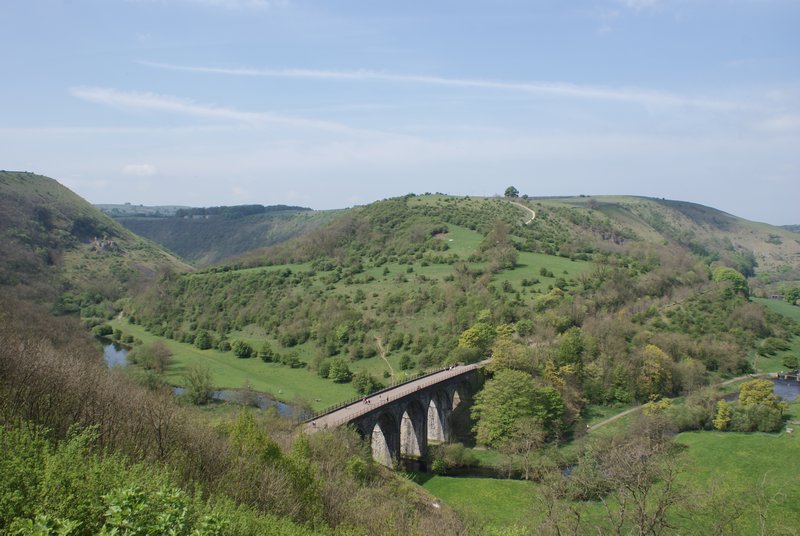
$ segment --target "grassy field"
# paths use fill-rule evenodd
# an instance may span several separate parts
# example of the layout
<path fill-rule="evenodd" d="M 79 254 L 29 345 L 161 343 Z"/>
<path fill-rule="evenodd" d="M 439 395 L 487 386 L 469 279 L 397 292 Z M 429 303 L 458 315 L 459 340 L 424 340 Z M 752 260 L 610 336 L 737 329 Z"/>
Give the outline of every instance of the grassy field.
<path fill-rule="evenodd" d="M 536 503 L 535 499 L 536 485 L 527 481 L 464 477 L 453 477 L 433 475 L 420 475 L 417 481 L 429 492 L 451 506 L 467 518 L 498 527 L 505 527 L 523 522 L 527 518 L 531 516 Z"/>
<path fill-rule="evenodd" d="M 293 369 L 287 366 L 262 362 L 259 358 L 241 359 L 237 358 L 230 352 L 220 352 L 216 350 L 200 350 L 191 345 L 152 335 L 139 326 L 130 324 L 123 320 L 115 320 L 108 323 L 114 327 L 147 343 L 158 341 L 164 342 L 173 353 L 172 362 L 165 374 L 167 381 L 175 385 L 183 386 L 183 375 L 188 365 L 197 364 L 208 366 L 211 371 L 215 387 L 236 389 L 248 382 L 254 390 L 271 393 L 275 398 L 290 403 L 298 397 L 308 402 L 313 408 L 318 410 L 355 396 L 356 392 L 350 384 L 337 384 L 329 380 L 323 379 L 305 369 Z"/>
<path fill-rule="evenodd" d="M 787 302 L 780 300 L 775 300 L 763 298 L 754 298 L 753 301 L 761 304 L 776 312 L 800 322 L 800 307 L 792 305 Z"/>
<path fill-rule="evenodd" d="M 713 489 L 715 494 L 726 494 L 728 504 L 739 505 L 741 516 L 737 522 L 737 535 L 758 534 L 759 512 L 763 509 L 767 517 L 768 534 L 792 534 L 800 517 L 800 487 L 795 480 L 800 472 L 800 441 L 795 434 L 749 434 L 706 432 L 681 433 L 676 441 L 686 448 L 681 455 L 681 482 L 689 499 L 684 508 L 673 512 L 672 522 L 678 529 L 678 534 L 711 534 L 715 515 L 709 511 L 699 512 L 694 508 L 704 506 L 711 497 L 709 491 Z M 423 487 L 465 516 L 498 528 L 537 522 L 542 514 L 536 509 L 538 485 L 532 482 L 484 478 L 426 476 L 418 480 Z M 601 505 L 593 503 L 584 503 L 586 528 L 603 515 Z"/>
<path fill-rule="evenodd" d="M 700 502 L 709 498 L 710 489 L 724 490 L 732 495 L 734 502 L 740 501 L 742 517 L 737 522 L 738 534 L 759 534 L 759 512 L 764 510 L 767 520 L 767 534 L 793 534 L 800 521 L 800 486 L 797 481 L 797 476 L 800 472 L 800 441 L 795 434 L 754 434 L 707 432 L 681 433 L 676 440 L 687 447 L 683 460 L 682 481 Z M 681 524 L 687 528 L 692 527 L 697 534 L 710 529 L 714 516 L 692 517 L 690 522 L 684 519 Z"/>
<path fill-rule="evenodd" d="M 784 357 L 794 355 L 800 359 L 800 337 L 795 336 L 791 342 L 791 346 L 788 350 L 777 352 L 773 357 L 757 356 L 753 356 L 755 367 L 759 370 L 766 372 L 774 372 L 786 370 L 787 368 L 783 363 Z M 794 306 L 784 301 L 760 298 L 753 298 L 755 302 L 765 306 L 773 311 L 800 322 L 800 307 Z"/>

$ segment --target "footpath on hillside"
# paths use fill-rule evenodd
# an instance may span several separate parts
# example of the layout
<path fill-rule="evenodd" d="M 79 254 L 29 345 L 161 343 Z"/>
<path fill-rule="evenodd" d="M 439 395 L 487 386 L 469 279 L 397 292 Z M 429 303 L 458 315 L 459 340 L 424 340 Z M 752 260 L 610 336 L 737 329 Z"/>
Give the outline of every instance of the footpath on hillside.
<path fill-rule="evenodd" d="M 595 430 L 630 414 L 640 411 L 643 407 L 643 405 L 638 405 L 597 423 L 591 426 L 587 430 L 587 432 L 591 432 Z M 757 374 L 750 374 L 737 377 L 721 382 L 718 386 L 722 387 L 733 383 L 747 379 L 754 379 L 771 375 L 771 373 L 759 373 Z M 679 397 L 668 400 L 674 401 Z"/>
<path fill-rule="evenodd" d="M 528 207 L 517 202 L 512 201 L 508 201 L 509 203 L 522 209 L 530 213 L 530 217 L 526 222 L 525 220 L 524 225 L 528 225 L 529 224 L 534 220 L 536 215 L 534 210 Z"/>

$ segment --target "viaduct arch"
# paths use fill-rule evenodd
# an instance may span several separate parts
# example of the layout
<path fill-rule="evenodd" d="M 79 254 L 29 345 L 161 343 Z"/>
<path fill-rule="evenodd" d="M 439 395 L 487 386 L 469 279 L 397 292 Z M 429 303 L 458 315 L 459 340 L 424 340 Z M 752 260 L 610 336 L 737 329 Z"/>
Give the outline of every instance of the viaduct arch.
<path fill-rule="evenodd" d="M 479 364 L 455 366 L 370 395 L 367 399 L 356 402 L 317 417 L 305 425 L 306 432 L 311 433 L 324 429 L 348 424 L 354 426 L 361 436 L 370 441 L 373 456 L 376 461 L 391 468 L 399 458 L 412 459 L 423 459 L 427 457 L 429 443 L 442 443 L 452 440 L 452 421 L 453 411 L 476 391 L 479 380 Z"/>

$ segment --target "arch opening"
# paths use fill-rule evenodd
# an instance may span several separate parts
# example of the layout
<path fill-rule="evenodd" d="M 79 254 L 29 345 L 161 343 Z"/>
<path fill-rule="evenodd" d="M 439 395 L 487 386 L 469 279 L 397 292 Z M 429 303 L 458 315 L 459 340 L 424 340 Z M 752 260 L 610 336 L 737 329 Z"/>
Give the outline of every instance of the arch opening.
<path fill-rule="evenodd" d="M 428 442 L 445 442 L 449 440 L 449 417 L 450 411 L 447 393 L 440 390 L 433 395 L 430 401 L 427 412 L 427 436 Z"/>
<path fill-rule="evenodd" d="M 427 415 L 419 401 L 412 401 L 407 405 L 402 417 L 400 429 L 400 452 L 401 456 L 416 458 L 423 458 L 427 450 Z"/>
<path fill-rule="evenodd" d="M 395 461 L 398 457 L 398 451 L 396 427 L 395 419 L 389 414 L 382 414 L 372 429 L 371 438 L 371 450 L 373 458 L 379 463 L 387 467 L 393 467 Z"/>

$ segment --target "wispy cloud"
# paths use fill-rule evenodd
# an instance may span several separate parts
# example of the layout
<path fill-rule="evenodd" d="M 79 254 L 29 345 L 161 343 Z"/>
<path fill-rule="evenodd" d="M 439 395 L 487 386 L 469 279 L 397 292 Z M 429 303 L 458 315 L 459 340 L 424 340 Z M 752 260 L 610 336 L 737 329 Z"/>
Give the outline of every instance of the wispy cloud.
<path fill-rule="evenodd" d="M 247 124 L 259 124 L 270 123 L 289 127 L 345 133 L 359 133 L 364 131 L 339 123 L 301 118 L 269 113 L 242 111 L 231 108 L 199 103 L 192 100 L 149 92 L 123 91 L 111 88 L 97 87 L 76 87 L 69 90 L 72 95 L 83 100 L 124 109 L 157 111 L 184 115 L 188 116 Z"/>
<path fill-rule="evenodd" d="M 614 88 L 558 82 L 539 81 L 531 82 L 518 82 L 481 79 L 457 78 L 409 74 L 395 74 L 371 70 L 337 71 L 309 69 L 281 69 L 227 68 L 200 66 L 189 66 L 139 60 L 140 64 L 152 67 L 179 71 L 237 76 L 316 79 L 321 80 L 373 81 L 422 84 L 455 87 L 509 91 L 582 99 L 603 100 L 634 103 L 650 106 L 682 106 L 721 109 L 742 108 L 744 104 L 715 99 L 707 99 L 691 97 L 673 93 L 637 88 Z"/>

